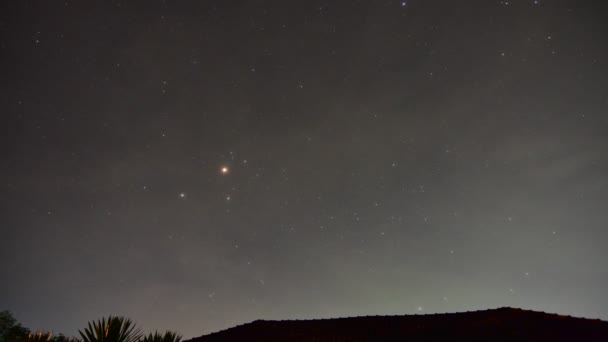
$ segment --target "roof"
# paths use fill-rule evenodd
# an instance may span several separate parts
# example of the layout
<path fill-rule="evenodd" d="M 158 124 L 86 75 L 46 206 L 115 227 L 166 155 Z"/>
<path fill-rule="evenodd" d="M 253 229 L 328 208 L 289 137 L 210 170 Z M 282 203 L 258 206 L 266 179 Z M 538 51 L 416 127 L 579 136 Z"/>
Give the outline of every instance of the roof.
<path fill-rule="evenodd" d="M 233 341 L 367 341 L 390 340 L 430 340 L 463 339 L 518 340 L 522 339 L 608 341 L 608 322 L 512 308 L 500 308 L 487 310 L 457 313 L 416 315 L 386 316 L 368 316 L 344 318 L 304 320 L 284 320 L 280 321 L 258 320 L 221 331 L 189 340 L 184 342 Z"/>

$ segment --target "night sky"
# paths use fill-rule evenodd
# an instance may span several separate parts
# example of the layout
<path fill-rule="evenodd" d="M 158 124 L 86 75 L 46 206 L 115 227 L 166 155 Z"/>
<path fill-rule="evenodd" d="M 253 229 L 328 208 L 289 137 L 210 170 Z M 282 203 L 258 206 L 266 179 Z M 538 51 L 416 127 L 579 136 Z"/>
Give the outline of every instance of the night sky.
<path fill-rule="evenodd" d="M 89 321 L 110 314 L 131 316 L 145 331 L 172 329 L 189 338 L 257 319 L 317 318 L 361 315 L 451 312 L 509 306 L 608 320 L 608 20 L 608 3 L 599 0 L 355 1 L 204 1 L 3 1 L 0 7 L 0 111 L 2 119 L 0 185 L 0 309 L 9 309 L 25 327 L 74 334 Z"/>

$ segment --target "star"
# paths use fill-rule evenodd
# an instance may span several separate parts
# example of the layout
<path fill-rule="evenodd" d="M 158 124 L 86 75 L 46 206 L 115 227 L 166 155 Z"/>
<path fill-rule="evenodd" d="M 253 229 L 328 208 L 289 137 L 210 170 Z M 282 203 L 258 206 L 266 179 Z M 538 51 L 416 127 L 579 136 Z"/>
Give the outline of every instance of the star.
<path fill-rule="evenodd" d="M 229 167 L 227 166 L 222 166 L 220 169 L 220 173 L 224 175 L 228 174 L 230 171 Z"/>
<path fill-rule="evenodd" d="M 185 198 L 186 197 L 186 193 L 182 192 L 179 194 L 180 199 L 181 198 Z"/>

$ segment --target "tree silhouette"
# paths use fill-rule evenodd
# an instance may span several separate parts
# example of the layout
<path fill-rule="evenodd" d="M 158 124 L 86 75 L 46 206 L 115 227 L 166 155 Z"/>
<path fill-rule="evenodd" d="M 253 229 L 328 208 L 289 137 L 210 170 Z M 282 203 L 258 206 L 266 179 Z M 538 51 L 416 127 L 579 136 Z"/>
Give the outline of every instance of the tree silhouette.
<path fill-rule="evenodd" d="M 132 320 L 124 317 L 111 316 L 94 321 L 88 322 L 88 326 L 82 331 L 78 331 L 82 339 L 73 338 L 67 337 L 63 334 L 55 335 L 51 332 L 38 332 L 32 333 L 28 328 L 22 327 L 8 310 L 0 311 L 0 342 L 180 342 L 183 337 L 175 332 L 169 331 L 162 333 L 156 332 L 145 335 L 135 325 Z"/>
<path fill-rule="evenodd" d="M 21 341 L 26 339 L 30 334 L 30 330 L 22 326 L 17 321 L 9 311 L 5 310 L 0 312 L 0 342 L 6 342 Z"/>
<path fill-rule="evenodd" d="M 122 317 L 109 316 L 107 320 L 104 318 L 100 320 L 91 322 L 88 323 L 88 327 L 84 329 L 84 332 L 79 330 L 79 333 L 83 340 L 83 342 L 138 342 L 142 336 L 140 329 L 135 327 L 132 321 L 129 319 Z"/>
<path fill-rule="evenodd" d="M 167 331 L 163 334 L 159 334 L 161 333 L 156 332 L 153 334 L 151 333 L 143 338 L 140 342 L 180 342 L 182 336 L 177 334 L 177 333 L 169 331 Z"/>

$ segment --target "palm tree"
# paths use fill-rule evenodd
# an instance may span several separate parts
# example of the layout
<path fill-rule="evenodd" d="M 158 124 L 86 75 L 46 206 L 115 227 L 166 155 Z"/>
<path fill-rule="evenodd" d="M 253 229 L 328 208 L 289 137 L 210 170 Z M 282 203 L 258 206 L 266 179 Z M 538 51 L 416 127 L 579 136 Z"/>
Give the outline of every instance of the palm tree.
<path fill-rule="evenodd" d="M 25 341 L 30 342 L 51 342 L 55 341 L 55 338 L 54 338 L 52 333 L 48 332 L 37 332 L 33 334 L 29 334 L 25 340 Z"/>
<path fill-rule="evenodd" d="M 143 338 L 140 342 L 180 342 L 182 336 L 177 334 L 176 332 L 166 331 L 163 335 L 157 332 L 153 334 L 151 333 Z"/>
<path fill-rule="evenodd" d="M 53 337 L 52 341 L 55 342 L 81 342 L 81 341 L 77 339 L 72 337 L 68 337 L 60 333 L 59 335 Z"/>
<path fill-rule="evenodd" d="M 79 333 L 83 340 L 83 342 L 138 342 L 142 336 L 141 330 L 138 328 L 136 329 L 132 321 L 123 317 L 108 316 L 107 322 L 105 318 L 96 322 L 89 322 L 88 327 L 84 329 L 84 332 L 79 330 Z"/>

